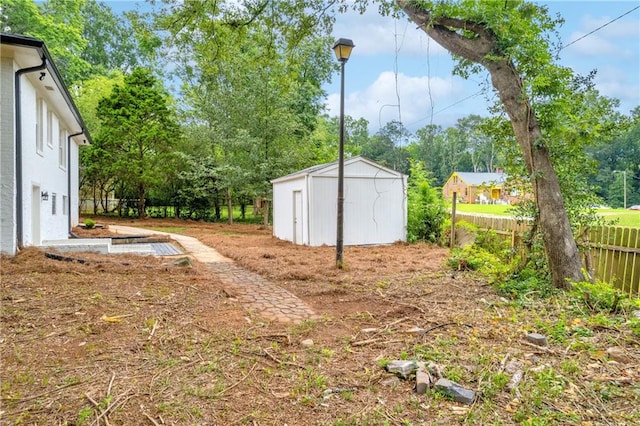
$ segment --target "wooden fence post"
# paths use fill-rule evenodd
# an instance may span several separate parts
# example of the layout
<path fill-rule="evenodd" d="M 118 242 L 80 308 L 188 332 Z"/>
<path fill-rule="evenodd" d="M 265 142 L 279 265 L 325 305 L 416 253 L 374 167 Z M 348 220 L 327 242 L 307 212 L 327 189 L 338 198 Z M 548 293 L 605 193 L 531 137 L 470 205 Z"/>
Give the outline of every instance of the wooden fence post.
<path fill-rule="evenodd" d="M 455 230 L 456 212 L 457 196 L 457 192 L 453 191 L 452 204 L 451 225 L 450 249 L 451 248 L 453 248 L 455 244 Z"/>

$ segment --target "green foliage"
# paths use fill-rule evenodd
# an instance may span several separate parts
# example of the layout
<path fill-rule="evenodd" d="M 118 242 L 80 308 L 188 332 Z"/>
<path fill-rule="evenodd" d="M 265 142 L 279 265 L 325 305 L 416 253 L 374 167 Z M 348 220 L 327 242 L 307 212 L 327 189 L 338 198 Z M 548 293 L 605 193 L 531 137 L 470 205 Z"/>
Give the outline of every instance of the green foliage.
<path fill-rule="evenodd" d="M 407 224 L 407 238 L 409 242 L 421 241 L 425 241 L 434 243 L 440 240 L 442 232 L 442 226 L 447 217 L 447 213 L 444 202 L 439 191 L 431 185 L 430 181 L 422 163 L 418 162 L 411 162 L 410 173 L 407 194 L 408 199 Z"/>
<path fill-rule="evenodd" d="M 448 260 L 448 265 L 455 270 L 469 270 L 476 271 L 487 279 L 491 283 L 501 280 L 509 271 L 509 266 L 505 264 L 498 256 L 480 247 L 473 245 L 469 245 L 462 248 L 454 248 L 452 252 L 451 256 Z"/>
<path fill-rule="evenodd" d="M 95 226 L 95 221 L 92 221 L 94 220 L 88 218 L 88 219 L 85 220 L 84 223 L 86 229 L 93 229 Z"/>
<path fill-rule="evenodd" d="M 600 312 L 611 313 L 616 313 L 624 311 L 629 311 L 633 306 L 633 300 L 626 294 L 606 282 L 598 281 L 594 283 L 586 281 L 573 283 L 573 288 L 570 293 L 575 299 L 583 304 L 592 312 L 596 313 Z"/>
<path fill-rule="evenodd" d="M 164 168 L 172 147 L 181 137 L 174 112 L 170 108 L 170 99 L 158 81 L 148 69 L 136 68 L 131 74 L 124 77 L 124 84 L 115 86 L 109 96 L 99 101 L 97 111 L 101 121 L 100 131 L 94 141 L 96 148 L 108 155 L 108 166 L 113 176 L 119 181 L 120 189 L 119 198 L 133 198 L 138 200 L 138 216 L 143 217 L 148 188 L 161 181 L 165 173 Z"/>
<path fill-rule="evenodd" d="M 476 226 L 465 221 L 457 221 L 456 228 L 458 234 L 462 229 L 465 235 L 472 240 L 470 244 L 468 244 L 461 248 L 454 248 L 448 261 L 449 267 L 455 270 L 469 270 L 476 271 L 486 278 L 490 283 L 501 282 L 507 276 L 510 271 L 511 252 L 507 243 L 500 238 L 494 230 L 484 231 L 480 231 Z"/>
<path fill-rule="evenodd" d="M 525 303 L 529 297 L 534 296 L 541 298 L 546 298 L 557 293 L 558 290 L 552 285 L 549 278 L 541 277 L 539 271 L 535 270 L 531 268 L 527 268 L 518 272 L 510 277 L 495 283 L 495 288 L 501 295 L 515 299 Z"/>

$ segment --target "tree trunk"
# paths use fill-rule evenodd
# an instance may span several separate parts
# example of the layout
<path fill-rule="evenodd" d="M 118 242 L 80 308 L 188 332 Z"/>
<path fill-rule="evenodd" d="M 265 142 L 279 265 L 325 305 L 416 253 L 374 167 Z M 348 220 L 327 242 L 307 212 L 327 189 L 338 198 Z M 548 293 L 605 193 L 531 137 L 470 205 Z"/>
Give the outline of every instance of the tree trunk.
<path fill-rule="evenodd" d="M 480 64 L 488 70 L 491 76 L 493 86 L 497 91 L 506 111 L 510 118 L 514 132 L 530 174 L 536 202 L 539 212 L 540 228 L 554 286 L 565 288 L 570 286 L 568 280 L 579 281 L 583 279 L 581 260 L 560 189 L 559 181 L 543 139 L 541 130 L 523 87 L 521 79 L 514 64 L 505 55 L 501 55 L 498 41 L 492 31 L 480 23 L 449 17 L 433 18 L 428 10 L 419 9 L 414 2 L 406 0 L 397 0 L 397 4 L 405 11 L 411 20 L 418 24 L 428 35 L 450 52 L 455 55 Z M 454 30 L 476 33 L 476 37 L 472 38 L 465 37 Z M 489 53 L 493 59 L 488 58 Z"/>
<path fill-rule="evenodd" d="M 227 200 L 228 220 L 228 224 L 233 224 L 233 207 L 231 193 L 231 188 L 227 188 L 227 195 L 226 193 Z"/>
<path fill-rule="evenodd" d="M 263 199 L 262 204 L 264 210 L 263 223 L 264 228 L 267 229 L 269 226 L 269 221 L 270 205 L 269 201 Z"/>
<path fill-rule="evenodd" d="M 140 218 L 141 219 L 145 217 L 145 197 L 146 193 L 144 184 L 140 183 L 139 182 L 138 189 L 138 198 L 139 196 L 138 205 L 138 218 Z"/>

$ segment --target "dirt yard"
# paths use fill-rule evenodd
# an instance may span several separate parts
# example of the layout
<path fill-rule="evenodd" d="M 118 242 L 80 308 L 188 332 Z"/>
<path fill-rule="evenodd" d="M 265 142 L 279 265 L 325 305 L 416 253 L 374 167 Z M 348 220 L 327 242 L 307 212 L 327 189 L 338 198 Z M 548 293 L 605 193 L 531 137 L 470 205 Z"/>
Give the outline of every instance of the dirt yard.
<path fill-rule="evenodd" d="M 2 257 L 0 354 L 2 362 L 0 424 L 40 425 L 210 425 L 551 424 L 610 425 L 640 424 L 640 339 L 628 328 L 629 313 L 609 315 L 587 313 L 568 298 L 508 300 L 499 296 L 488 283 L 467 273 L 445 268 L 448 250 L 424 244 L 345 248 L 346 270 L 334 268 L 334 247 L 303 247 L 280 241 L 255 225 L 227 225 L 177 221 L 118 221 L 123 224 L 194 236 L 242 266 L 276 283 L 305 301 L 322 318 L 295 325 L 268 322 L 228 295 L 219 279 L 197 261 L 192 267 L 173 266 L 168 258 L 76 254 L 73 262 L 52 259 L 33 247 L 12 258 Z M 399 379 L 384 369 L 390 359 L 435 362 L 444 376 L 477 393 L 473 405 L 459 404 L 431 388 L 422 396 L 414 392 L 415 378 Z M 528 331 L 546 335 L 550 346 L 540 348 L 523 339 Z M 75 230 L 85 236 L 107 236 L 110 230 Z M 515 373 L 522 379 L 510 386 Z"/>

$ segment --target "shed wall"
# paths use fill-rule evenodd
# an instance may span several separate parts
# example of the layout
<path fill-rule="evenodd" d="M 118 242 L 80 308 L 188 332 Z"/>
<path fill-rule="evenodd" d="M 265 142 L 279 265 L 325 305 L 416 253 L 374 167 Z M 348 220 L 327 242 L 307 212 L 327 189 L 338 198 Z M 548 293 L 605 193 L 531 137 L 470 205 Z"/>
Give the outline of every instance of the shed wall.
<path fill-rule="evenodd" d="M 387 244 L 406 240 L 406 222 L 405 183 L 404 178 L 374 178 L 346 176 L 344 188 L 344 245 Z M 310 214 L 310 245 L 317 246 L 325 244 L 332 246 L 336 244 L 337 222 L 337 180 L 333 177 L 316 176 L 311 179 Z"/>
<path fill-rule="evenodd" d="M 301 228 L 302 234 L 297 241 L 302 244 L 309 244 L 308 227 L 307 193 L 306 180 L 305 175 L 298 178 L 273 184 L 273 235 L 283 240 L 294 242 L 294 231 L 295 227 L 294 218 L 294 192 L 300 191 L 302 198 L 302 210 L 299 214 L 299 220 L 302 220 Z"/>

